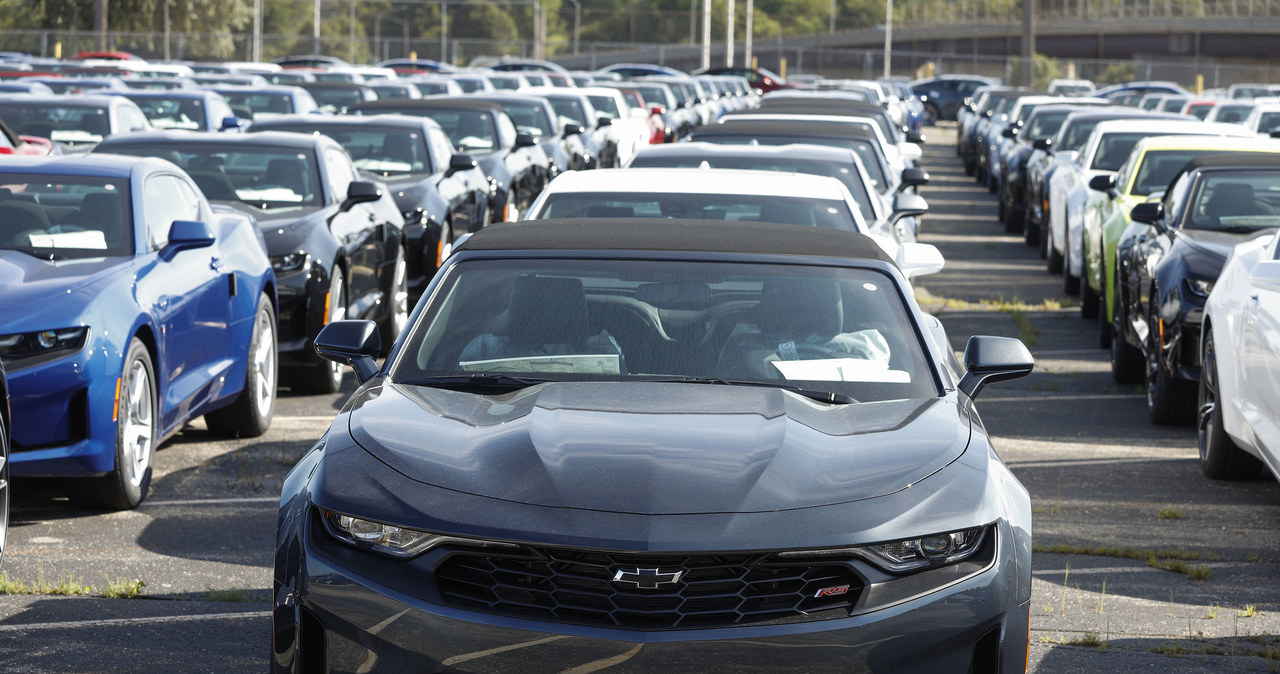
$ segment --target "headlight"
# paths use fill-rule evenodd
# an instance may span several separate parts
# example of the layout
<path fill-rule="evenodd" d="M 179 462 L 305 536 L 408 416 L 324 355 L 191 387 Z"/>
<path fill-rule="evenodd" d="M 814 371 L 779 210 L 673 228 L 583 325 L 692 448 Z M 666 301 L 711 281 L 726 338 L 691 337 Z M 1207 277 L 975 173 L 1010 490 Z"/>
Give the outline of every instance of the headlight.
<path fill-rule="evenodd" d="M 1188 285 L 1192 293 L 1206 298 L 1211 292 L 1216 282 L 1212 280 L 1194 279 L 1188 279 Z"/>
<path fill-rule="evenodd" d="M 979 549 L 986 534 L 986 527 L 976 527 L 963 530 L 859 547 L 855 549 L 858 555 L 875 565 L 893 573 L 902 573 L 933 567 L 953 564 L 971 556 Z"/>
<path fill-rule="evenodd" d="M 405 211 L 402 214 L 406 226 L 417 224 L 417 223 L 426 221 L 428 217 L 423 208 L 419 207 L 414 207 L 413 209 Z"/>
<path fill-rule="evenodd" d="M 303 252 L 296 252 L 280 256 L 274 256 L 270 258 L 274 272 L 280 273 L 296 271 L 303 268 L 308 263 L 308 255 Z"/>
<path fill-rule="evenodd" d="M 0 336 L 0 358 L 15 359 L 51 354 L 62 351 L 76 351 L 83 347 L 90 329 L 86 326 L 58 329 Z"/>
<path fill-rule="evenodd" d="M 356 547 L 402 559 L 408 559 L 440 545 L 452 545 L 476 548 L 490 548 L 519 549 L 519 546 L 507 543 L 442 535 L 355 517 L 322 509 L 321 513 L 327 532 L 338 540 Z"/>

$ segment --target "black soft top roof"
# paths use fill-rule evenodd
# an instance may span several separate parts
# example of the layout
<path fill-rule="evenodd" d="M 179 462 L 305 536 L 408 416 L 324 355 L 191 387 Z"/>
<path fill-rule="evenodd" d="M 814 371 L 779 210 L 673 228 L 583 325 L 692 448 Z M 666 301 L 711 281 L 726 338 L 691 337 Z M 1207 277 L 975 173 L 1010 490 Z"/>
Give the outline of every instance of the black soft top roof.
<path fill-rule="evenodd" d="M 751 135 L 766 136 L 791 136 L 800 135 L 875 138 L 874 131 L 844 122 L 830 121 L 812 121 L 801 117 L 794 120 L 759 120 L 735 122 L 731 124 L 710 124 L 696 127 L 690 134 L 741 136 Z"/>
<path fill-rule="evenodd" d="M 616 250 L 794 255 L 875 260 L 893 264 L 891 260 L 871 238 L 859 233 L 793 225 L 738 221 L 702 220 L 631 219 L 553 219 L 499 224 L 482 229 L 458 246 L 457 251 L 539 250 Z"/>
<path fill-rule="evenodd" d="M 1222 152 L 1200 155 L 1188 161 L 1179 173 L 1183 173 L 1203 168 L 1280 168 L 1280 153 L 1268 152 L 1254 152 L 1242 151 L 1240 152 Z"/>
<path fill-rule="evenodd" d="M 501 105 L 494 102 L 468 97 L 456 97 L 432 96 L 421 99 L 390 99 L 362 102 L 347 107 L 349 111 L 371 112 L 377 114 L 382 113 L 404 111 L 414 115 L 414 111 L 441 109 L 486 110 L 501 113 L 505 112 Z"/>

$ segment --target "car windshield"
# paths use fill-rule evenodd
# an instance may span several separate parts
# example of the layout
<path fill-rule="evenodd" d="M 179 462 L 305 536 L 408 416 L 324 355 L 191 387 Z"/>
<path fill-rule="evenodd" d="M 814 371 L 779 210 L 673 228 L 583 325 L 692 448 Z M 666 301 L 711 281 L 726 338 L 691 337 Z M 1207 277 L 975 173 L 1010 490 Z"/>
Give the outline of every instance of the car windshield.
<path fill-rule="evenodd" d="M 545 109 L 540 104 L 511 102 L 503 102 L 501 104 L 504 110 L 511 116 L 521 133 L 528 133 L 539 139 L 549 138 L 556 135 L 553 131 Z"/>
<path fill-rule="evenodd" d="M 1230 171 L 1221 173 L 1211 172 L 1203 174 L 1196 193 L 1192 199 L 1191 217 L 1187 219 L 1189 229 L 1208 229 L 1246 233 L 1267 228 L 1280 227 L 1280 172 L 1270 171 Z"/>
<path fill-rule="evenodd" d="M 1031 141 L 1048 138 L 1056 134 L 1071 111 L 1067 110 L 1041 112 L 1031 117 L 1025 131 L 1022 132 L 1022 136 Z"/>
<path fill-rule="evenodd" d="M 7 174 L 0 177 L 0 249 L 16 250 L 47 259 L 100 257 L 126 255 L 133 249 L 133 232 L 127 181 L 89 176 L 64 176 Z"/>
<path fill-rule="evenodd" d="M 629 166 L 633 168 L 698 168 L 704 163 L 713 168 L 743 169 L 811 174 L 833 177 L 841 181 L 850 192 L 858 206 L 864 221 L 869 223 L 877 220 L 872 202 L 873 197 L 869 193 L 851 158 L 848 165 L 841 165 L 834 162 L 779 159 L 754 156 L 740 157 L 666 157 L 640 153 Z"/>
<path fill-rule="evenodd" d="M 1215 121 L 1226 123 L 1240 123 L 1246 120 L 1252 110 L 1252 106 L 1219 106 L 1220 109 L 1217 114 Z"/>
<path fill-rule="evenodd" d="M 1280 111 L 1275 112 L 1266 112 L 1259 115 L 1259 123 L 1257 127 L 1258 133 L 1269 133 L 1280 128 Z"/>
<path fill-rule="evenodd" d="M 375 174 L 386 180 L 407 179 L 433 172 L 423 134 L 416 130 L 400 127 L 379 127 L 366 125 L 307 123 L 294 126 L 291 121 L 289 126 L 271 126 L 272 129 L 307 133 L 318 132 L 335 140 L 346 150 L 359 170 Z"/>
<path fill-rule="evenodd" d="M 863 402 L 939 395 L 936 385 L 896 284 L 882 272 L 863 268 L 661 260 L 540 259 L 468 260 L 451 266 L 408 335 L 403 352 L 391 369 L 391 378 L 401 384 L 425 384 L 442 377 L 497 375 L 564 381 L 708 380 L 712 383 L 753 383 L 835 392 Z"/>
<path fill-rule="evenodd" d="M 195 98 L 177 97 L 169 98 L 147 97 L 128 97 L 140 107 L 152 126 L 159 129 L 205 130 L 205 112 L 202 100 Z"/>
<path fill-rule="evenodd" d="M 335 114 L 341 114 L 351 105 L 365 101 L 363 90 L 355 88 L 329 88 L 313 87 L 308 89 L 322 111 Z"/>
<path fill-rule="evenodd" d="M 24 104 L 8 102 L 0 105 L 0 116 L 16 133 L 49 139 L 69 149 L 86 149 L 99 142 L 110 133 L 109 113 L 106 107 L 90 105 Z"/>
<path fill-rule="evenodd" d="M 295 109 L 291 98 L 285 94 L 256 93 L 228 91 L 223 90 L 222 94 L 237 116 L 243 119 L 262 119 L 274 116 L 294 113 Z"/>
<path fill-rule="evenodd" d="M 724 220 L 780 223 L 852 231 L 857 229 L 848 206 L 841 201 L 768 195 L 683 193 L 631 193 L 611 192 L 566 193 L 550 194 L 535 219 L 573 218 L 646 218 Z"/>
<path fill-rule="evenodd" d="M 433 109 L 422 113 L 437 122 L 448 136 L 458 152 L 489 152 L 495 150 L 498 144 L 496 128 L 492 114 L 486 112 L 471 110 Z"/>
<path fill-rule="evenodd" d="M 586 126 L 586 115 L 583 107 L 579 101 L 573 99 L 561 98 L 549 98 L 549 100 L 557 116 L 561 127 L 568 124 L 573 124 Z M 594 127 L 595 123 L 589 126 Z"/>
<path fill-rule="evenodd" d="M 1168 187 L 1170 182 L 1191 159 L 1204 154 L 1202 150 L 1163 150 L 1146 152 L 1138 168 L 1129 193 L 1133 196 L 1146 196 L 1158 191 L 1163 191 Z"/>
<path fill-rule="evenodd" d="M 323 205 L 324 201 L 320 186 L 319 173 L 313 152 L 287 148 L 228 147 L 210 144 L 121 144 L 110 148 L 110 152 L 138 156 L 155 156 L 169 160 L 185 170 L 211 201 L 236 201 L 264 210 Z"/>
<path fill-rule="evenodd" d="M 1134 147 L 1141 139 L 1155 134 L 1151 132 L 1115 132 L 1103 134 L 1100 139 L 1091 164 L 1090 168 L 1096 170 L 1117 171 L 1128 158 Z"/>

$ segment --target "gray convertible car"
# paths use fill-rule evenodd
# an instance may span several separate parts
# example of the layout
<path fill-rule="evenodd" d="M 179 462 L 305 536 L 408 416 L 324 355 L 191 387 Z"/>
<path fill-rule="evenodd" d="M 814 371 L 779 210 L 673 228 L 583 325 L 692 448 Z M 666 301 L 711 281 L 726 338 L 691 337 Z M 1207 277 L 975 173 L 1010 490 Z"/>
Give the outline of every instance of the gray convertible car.
<path fill-rule="evenodd" d="M 315 341 L 321 355 L 353 366 L 361 383 L 321 440 L 298 463 L 283 484 L 274 575 L 273 672 L 697 672 L 1014 672 L 1026 667 L 1031 586 L 1031 512 L 1028 494 L 993 451 L 972 400 L 985 383 L 1024 376 L 1034 364 L 1019 340 L 973 336 L 959 365 L 937 320 L 919 310 L 901 273 L 870 238 L 849 232 L 751 222 L 578 220 L 494 225 L 465 240 L 436 276 L 382 367 L 377 326 L 365 321 L 334 321 Z"/>

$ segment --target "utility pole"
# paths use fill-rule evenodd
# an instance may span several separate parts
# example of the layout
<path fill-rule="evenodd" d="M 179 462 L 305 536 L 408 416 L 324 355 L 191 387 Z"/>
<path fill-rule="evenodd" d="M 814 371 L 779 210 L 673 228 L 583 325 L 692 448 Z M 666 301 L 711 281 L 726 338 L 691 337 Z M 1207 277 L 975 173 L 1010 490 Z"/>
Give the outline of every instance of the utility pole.
<path fill-rule="evenodd" d="M 885 32 L 884 53 L 883 57 L 884 65 L 883 71 L 885 79 L 889 77 L 891 73 L 892 39 L 893 0 L 886 0 L 886 11 Z"/>
<path fill-rule="evenodd" d="M 1035 30 L 1035 24 L 1036 0 L 1023 0 L 1022 33 L 1021 39 L 1023 68 L 1022 69 L 1022 84 L 1027 87 L 1033 86 L 1034 76 Z"/>
<path fill-rule="evenodd" d="M 711 27 L 711 0 L 703 0 L 702 50 L 701 59 L 701 68 L 705 70 L 710 67 Z"/>
<path fill-rule="evenodd" d="M 579 0 L 570 0 L 574 6 L 574 17 L 573 36 L 572 51 L 575 56 L 579 54 L 580 23 L 581 15 L 581 5 Z"/>
<path fill-rule="evenodd" d="M 320 19 L 321 9 L 320 0 L 313 0 L 313 54 L 320 54 Z"/>
<path fill-rule="evenodd" d="M 108 21 L 108 4 L 107 0 L 95 0 L 94 7 L 94 29 L 96 36 L 96 49 L 100 51 L 105 51 L 108 47 L 107 43 Z"/>
<path fill-rule="evenodd" d="M 735 0 L 728 0 L 727 5 L 726 34 L 726 52 L 725 65 L 728 67 L 733 67 L 735 58 L 734 57 L 735 17 Z"/>
<path fill-rule="evenodd" d="M 753 22 L 754 0 L 747 0 L 745 23 L 744 46 L 744 67 L 751 68 L 753 56 L 752 52 L 753 42 Z"/>
<path fill-rule="evenodd" d="M 441 2 L 441 8 L 440 12 L 441 18 L 440 43 L 440 61 L 448 63 L 448 4 L 445 2 Z M 407 19 L 404 25 L 408 26 L 410 22 Z M 406 41 L 406 50 L 407 48 L 407 39 Z"/>
<path fill-rule="evenodd" d="M 262 62 L 263 8 L 263 0 L 254 0 L 253 33 L 253 41 L 251 53 L 251 60 L 258 62 Z"/>

